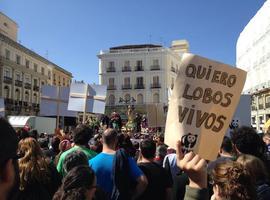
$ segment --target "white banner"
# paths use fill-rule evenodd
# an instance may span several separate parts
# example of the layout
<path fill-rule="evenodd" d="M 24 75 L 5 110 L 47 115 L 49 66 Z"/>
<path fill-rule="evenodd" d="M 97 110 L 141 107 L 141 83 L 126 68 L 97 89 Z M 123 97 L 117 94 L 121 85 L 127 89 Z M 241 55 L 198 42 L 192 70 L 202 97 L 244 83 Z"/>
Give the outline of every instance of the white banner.
<path fill-rule="evenodd" d="M 107 86 L 103 85 L 90 85 L 83 83 L 72 83 L 71 85 L 69 98 L 68 109 L 70 110 L 84 112 L 84 111 L 92 113 L 99 113 L 104 114 L 105 110 L 105 102 L 106 98 Z"/>
<path fill-rule="evenodd" d="M 45 85 L 47 86 L 42 86 L 41 91 L 41 95 L 40 112 L 40 116 L 57 116 L 57 115 L 61 116 L 72 117 L 76 117 L 78 113 L 74 111 L 70 111 L 67 109 L 68 105 L 69 91 L 69 87 L 61 87 L 53 86 Z"/>

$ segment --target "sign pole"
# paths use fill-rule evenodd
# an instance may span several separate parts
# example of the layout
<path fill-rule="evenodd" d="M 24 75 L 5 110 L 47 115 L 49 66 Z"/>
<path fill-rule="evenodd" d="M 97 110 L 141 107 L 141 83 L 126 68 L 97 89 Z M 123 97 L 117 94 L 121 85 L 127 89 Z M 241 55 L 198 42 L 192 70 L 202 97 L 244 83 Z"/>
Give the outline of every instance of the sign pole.
<path fill-rule="evenodd" d="M 83 125 L 85 123 L 86 117 L 87 104 L 88 90 L 88 84 L 86 85 L 85 98 L 85 102 L 83 116 Z"/>
<path fill-rule="evenodd" d="M 60 86 L 57 86 L 57 114 L 56 127 L 58 130 L 59 126 L 59 120 L 60 116 L 59 118 L 60 107 L 59 105 L 60 101 L 59 103 L 60 97 Z"/>

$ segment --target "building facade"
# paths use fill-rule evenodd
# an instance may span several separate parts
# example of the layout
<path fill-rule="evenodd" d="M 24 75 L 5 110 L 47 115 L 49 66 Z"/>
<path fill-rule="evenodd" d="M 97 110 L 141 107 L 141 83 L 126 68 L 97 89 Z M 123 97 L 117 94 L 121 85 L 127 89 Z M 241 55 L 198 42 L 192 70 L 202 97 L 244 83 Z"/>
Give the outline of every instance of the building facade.
<path fill-rule="evenodd" d="M 243 92 L 247 94 L 252 94 L 252 103 L 251 108 L 252 112 L 251 115 L 252 117 L 251 122 L 252 126 L 258 130 L 262 130 L 264 124 L 270 117 L 270 51 L 270 1 L 267 0 L 264 4 L 258 11 L 254 17 L 248 23 L 241 33 L 238 39 L 236 49 L 236 63 L 237 67 L 243 69 L 247 71 L 247 77 L 246 81 Z"/>
<path fill-rule="evenodd" d="M 130 45 L 113 47 L 105 51 L 101 51 L 98 56 L 99 60 L 99 83 L 107 86 L 106 114 L 122 108 L 126 105 L 132 104 L 142 113 L 146 113 L 146 106 L 150 104 L 158 105 L 157 104 L 166 106 L 168 103 L 168 92 L 169 88 L 173 88 L 174 84 L 180 64 L 181 56 L 184 52 L 188 52 L 189 46 L 188 42 L 184 40 L 177 41 L 174 41 L 171 48 L 164 47 L 159 45 L 146 44 L 140 45 Z"/>
<path fill-rule="evenodd" d="M 2 13 L 0 13 L 1 24 L 0 39 L 0 97 L 4 98 L 5 102 L 5 111 L 6 115 L 38 115 L 39 111 L 39 107 L 41 88 L 42 85 L 52 85 L 69 86 L 72 78 L 72 74 L 32 51 L 17 42 L 17 28 L 14 34 L 15 29 L 12 25 L 17 24 Z M 56 73 L 57 79 L 53 78 Z M 7 29 L 13 27 L 10 31 Z M 8 30 L 1 30 L 5 28 Z"/>

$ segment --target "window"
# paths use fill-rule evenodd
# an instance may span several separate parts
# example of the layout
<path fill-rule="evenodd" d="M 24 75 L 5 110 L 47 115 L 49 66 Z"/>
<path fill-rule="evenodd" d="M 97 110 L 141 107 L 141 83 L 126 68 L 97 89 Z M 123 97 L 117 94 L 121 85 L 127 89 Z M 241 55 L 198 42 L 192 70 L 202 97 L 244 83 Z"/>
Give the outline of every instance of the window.
<path fill-rule="evenodd" d="M 109 63 L 109 68 L 114 68 L 114 63 L 115 62 L 111 61 Z"/>
<path fill-rule="evenodd" d="M 124 85 L 127 85 L 125 86 L 130 85 L 130 77 L 125 77 L 124 80 Z"/>
<path fill-rule="evenodd" d="M 143 85 L 143 77 L 137 77 L 136 81 L 137 85 Z"/>
<path fill-rule="evenodd" d="M 20 74 L 16 74 L 16 80 L 20 81 L 21 79 L 21 78 Z"/>
<path fill-rule="evenodd" d="M 26 59 L 25 62 L 26 69 L 27 68 L 31 67 L 30 66 L 30 61 Z"/>
<path fill-rule="evenodd" d="M 37 72 L 38 72 L 38 65 L 36 64 L 34 64 L 34 71 Z"/>
<path fill-rule="evenodd" d="M 114 78 L 109 78 L 109 85 L 112 86 L 114 85 Z"/>
<path fill-rule="evenodd" d="M 4 72 L 4 76 L 6 77 L 10 77 L 11 73 L 10 75 L 10 70 L 9 69 L 5 69 Z"/>
<path fill-rule="evenodd" d="M 4 89 L 4 98 L 7 98 L 7 100 L 10 96 L 10 90 L 8 86 L 5 86 Z"/>
<path fill-rule="evenodd" d="M 37 79 L 34 79 L 34 86 L 38 86 L 38 82 Z"/>
<path fill-rule="evenodd" d="M 159 65 L 159 60 L 158 59 L 154 59 L 153 62 L 154 67 L 155 66 Z"/>
<path fill-rule="evenodd" d="M 137 102 L 138 104 L 142 104 L 143 102 L 143 95 L 142 94 L 138 94 L 137 97 Z"/>
<path fill-rule="evenodd" d="M 25 82 L 28 83 L 32 83 L 30 81 L 30 77 L 29 76 L 25 76 Z"/>
<path fill-rule="evenodd" d="M 56 81 L 56 74 L 53 74 L 54 81 Z"/>
<path fill-rule="evenodd" d="M 29 102 L 29 94 L 27 90 L 25 93 L 25 101 L 28 102 Z"/>
<path fill-rule="evenodd" d="M 4 21 L 3 25 L 8 28 L 8 24 L 5 22 Z"/>
<path fill-rule="evenodd" d="M 259 116 L 259 123 L 261 124 L 265 123 L 263 121 L 263 116 Z"/>
<path fill-rule="evenodd" d="M 41 74 L 44 75 L 45 74 L 45 70 L 44 67 L 41 67 Z"/>
<path fill-rule="evenodd" d="M 5 58 L 8 60 L 10 60 L 10 52 L 7 48 L 5 51 Z"/>
<path fill-rule="evenodd" d="M 45 84 L 43 80 L 41 83 L 41 85 L 44 85 Z"/>
<path fill-rule="evenodd" d="M 37 94 L 35 92 L 33 95 L 33 103 L 37 103 Z"/>
<path fill-rule="evenodd" d="M 159 103 L 159 95 L 160 94 L 156 93 L 153 95 L 153 102 L 155 103 Z"/>
<path fill-rule="evenodd" d="M 153 84 L 159 84 L 159 76 L 154 76 L 153 79 Z"/>
<path fill-rule="evenodd" d="M 125 67 L 129 67 L 130 65 L 130 61 L 125 61 L 124 65 Z"/>
<path fill-rule="evenodd" d="M 16 63 L 19 64 L 21 63 L 21 57 L 18 55 L 16 55 Z"/>
<path fill-rule="evenodd" d="M 51 80 L 51 71 L 48 71 L 48 79 Z"/>
<path fill-rule="evenodd" d="M 136 64 L 137 62 L 137 67 L 142 67 L 142 60 L 137 60 L 137 61 Z"/>
<path fill-rule="evenodd" d="M 115 96 L 114 95 L 110 95 L 109 98 L 109 105 L 114 105 L 115 103 Z"/>
<path fill-rule="evenodd" d="M 20 99 L 20 91 L 21 90 L 17 89 L 15 91 L 15 98 L 18 102 Z"/>

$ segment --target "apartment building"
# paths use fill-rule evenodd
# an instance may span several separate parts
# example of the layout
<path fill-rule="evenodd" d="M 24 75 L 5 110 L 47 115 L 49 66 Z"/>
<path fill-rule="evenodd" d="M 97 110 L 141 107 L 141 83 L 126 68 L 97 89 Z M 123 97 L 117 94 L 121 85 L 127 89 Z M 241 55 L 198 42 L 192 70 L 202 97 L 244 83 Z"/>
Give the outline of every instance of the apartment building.
<path fill-rule="evenodd" d="M 0 97 L 4 98 L 5 102 L 5 111 L 6 115 L 38 115 L 39 111 L 39 107 L 41 88 L 42 85 L 52 85 L 69 86 L 72 78 L 72 74 L 29 49 L 17 42 L 17 24 L 11 19 L 0 12 Z"/>
<path fill-rule="evenodd" d="M 256 14 L 249 22 L 243 30 L 240 35 L 237 42 L 236 53 L 237 53 L 236 58 L 236 66 L 247 71 L 247 77 L 246 82 L 244 88 L 244 93 L 248 94 L 252 94 L 251 117 L 251 122 L 252 126 L 258 130 L 262 130 L 264 125 L 270 118 L 270 76 L 269 78 L 270 70 L 270 5 L 270 1 L 268 0 L 264 4 L 258 11 Z"/>
<path fill-rule="evenodd" d="M 108 50 L 102 51 L 98 54 L 99 62 L 99 83 L 107 85 L 106 113 L 109 113 L 115 110 L 124 110 L 126 105 L 132 104 L 138 110 L 142 113 L 146 113 L 146 106 L 150 104 L 167 106 L 168 102 L 168 92 L 169 88 L 173 88 L 174 84 L 180 64 L 182 54 L 189 51 L 189 43 L 185 40 L 172 41 L 172 46 L 169 48 L 158 45 L 151 44 L 131 45 L 112 47 Z"/>

